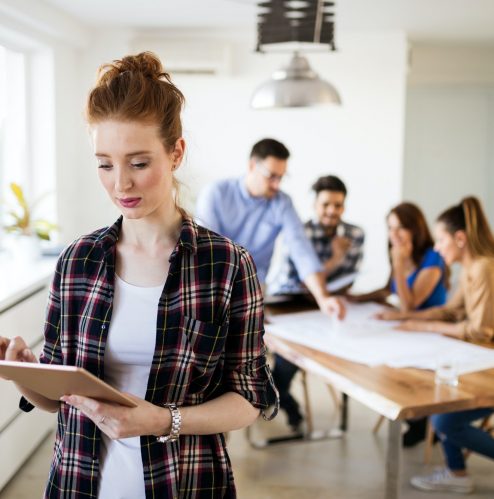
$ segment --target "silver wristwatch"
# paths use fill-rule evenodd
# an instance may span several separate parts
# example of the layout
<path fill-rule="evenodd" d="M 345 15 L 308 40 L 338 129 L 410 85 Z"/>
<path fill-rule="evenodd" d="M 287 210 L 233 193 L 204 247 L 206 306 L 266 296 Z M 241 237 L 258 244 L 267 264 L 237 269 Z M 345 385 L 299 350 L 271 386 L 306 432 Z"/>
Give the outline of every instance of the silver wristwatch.
<path fill-rule="evenodd" d="M 161 443 L 172 442 L 179 440 L 182 419 L 180 411 L 175 403 L 169 404 L 164 404 L 164 407 L 166 407 L 170 410 L 171 416 L 171 429 L 169 434 L 160 436 L 157 437 L 157 441 Z"/>

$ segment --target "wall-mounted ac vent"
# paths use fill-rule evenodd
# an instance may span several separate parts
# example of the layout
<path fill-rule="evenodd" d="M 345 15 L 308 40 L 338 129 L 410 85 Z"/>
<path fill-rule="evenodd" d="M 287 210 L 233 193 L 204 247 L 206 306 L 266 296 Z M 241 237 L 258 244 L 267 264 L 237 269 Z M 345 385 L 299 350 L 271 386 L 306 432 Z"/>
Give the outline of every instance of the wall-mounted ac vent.
<path fill-rule="evenodd" d="M 231 74 L 231 47 L 228 43 L 219 41 L 191 40 L 167 39 L 143 36 L 133 40 L 131 44 L 131 48 L 133 52 L 149 51 L 155 52 L 161 59 L 167 72 L 172 74 L 195 75 L 214 75 L 223 76 Z"/>

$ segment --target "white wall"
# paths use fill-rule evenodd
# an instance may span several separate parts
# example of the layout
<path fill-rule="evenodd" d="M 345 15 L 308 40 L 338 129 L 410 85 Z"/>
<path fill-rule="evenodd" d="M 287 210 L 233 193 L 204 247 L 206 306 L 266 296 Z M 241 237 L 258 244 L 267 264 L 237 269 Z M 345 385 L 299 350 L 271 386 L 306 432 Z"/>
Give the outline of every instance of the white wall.
<path fill-rule="evenodd" d="M 286 143 L 291 151 L 290 176 L 283 186 L 293 197 L 303 219 L 311 215 L 310 185 L 319 175 L 333 173 L 341 176 L 349 188 L 347 219 L 363 226 L 367 232 L 366 281 L 369 285 L 384 282 L 387 272 L 384 215 L 400 198 L 401 183 L 407 48 L 404 34 L 395 32 L 373 33 L 342 33 L 338 35 L 338 53 L 308 54 L 314 69 L 338 88 L 343 100 L 343 107 L 252 112 L 247 105 L 255 87 L 270 76 L 271 72 L 289 60 L 289 53 L 261 55 L 253 53 L 253 34 L 206 32 L 187 33 L 182 30 L 148 44 L 146 48 L 157 51 L 165 61 L 173 59 L 165 45 L 188 39 L 181 47 L 192 47 L 195 59 L 208 57 L 212 39 L 224 47 L 225 62 L 217 76 L 177 75 L 175 79 L 188 100 L 184 116 L 185 134 L 190 149 L 181 176 L 190 189 L 184 191 L 188 206 L 192 206 L 198 191 L 205 182 L 226 176 L 241 175 L 246 169 L 249 150 L 254 142 L 266 136 L 272 136 Z M 86 94 L 93 82 L 98 65 L 124 55 L 143 42 L 143 36 L 120 30 L 91 31 L 70 21 L 74 34 L 53 31 L 60 20 L 57 13 L 45 11 L 37 17 L 37 24 L 52 24 L 43 36 L 48 36 L 53 47 L 55 71 L 55 109 L 57 192 L 58 208 L 63 240 L 68 241 L 79 234 L 112 222 L 117 214 L 98 185 L 96 169 L 82 115 Z M 21 6 L 26 7 L 31 0 L 23 0 Z"/>
<path fill-rule="evenodd" d="M 303 219 L 312 215 L 312 201 L 310 186 L 318 176 L 331 173 L 341 176 L 348 187 L 347 220 L 363 225 L 367 234 L 364 287 L 382 283 L 387 277 L 385 214 L 400 198 L 402 162 L 407 46 L 403 33 L 340 34 L 338 40 L 339 52 L 307 55 L 314 69 L 336 86 L 342 97 L 344 106 L 308 109 L 257 111 L 249 110 L 248 103 L 253 90 L 275 70 L 288 61 L 289 54 L 256 54 L 252 52 L 253 42 L 230 44 L 233 62 L 232 74 L 215 77 L 177 75 L 175 80 L 188 99 L 184 120 L 189 149 L 188 159 L 181 174 L 189 189 L 185 195 L 191 204 L 202 185 L 214 179 L 242 175 L 246 170 L 249 151 L 254 142 L 266 136 L 273 137 L 285 143 L 291 151 L 289 176 L 282 186 L 292 197 Z M 157 51 L 166 63 L 168 57 L 165 41 L 150 40 L 147 48 Z"/>
<path fill-rule="evenodd" d="M 444 209 L 459 202 L 462 197 L 472 194 L 478 196 L 483 202 L 491 222 L 494 223 L 494 115 L 494 48 L 482 46 L 453 47 L 419 45 L 413 48 L 409 85 L 407 95 L 407 106 L 405 160 L 403 183 L 403 196 L 420 204 L 431 222 Z"/>

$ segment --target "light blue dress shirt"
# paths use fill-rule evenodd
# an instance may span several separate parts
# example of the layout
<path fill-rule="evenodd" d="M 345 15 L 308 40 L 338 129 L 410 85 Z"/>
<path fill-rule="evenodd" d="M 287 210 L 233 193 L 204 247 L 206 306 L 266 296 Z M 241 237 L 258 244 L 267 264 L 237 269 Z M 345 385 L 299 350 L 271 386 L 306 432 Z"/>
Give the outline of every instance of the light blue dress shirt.
<path fill-rule="evenodd" d="M 321 264 L 313 247 L 305 234 L 303 225 L 294 208 L 290 197 L 281 191 L 272 199 L 251 196 L 247 190 L 244 177 L 240 178 L 223 180 L 209 185 L 202 190 L 197 201 L 196 216 L 198 223 L 232 240 L 247 249 L 254 259 L 257 269 L 258 277 L 261 283 L 265 282 L 274 249 L 275 240 L 282 231 L 284 240 L 299 276 L 303 281 L 308 275 L 322 270 Z"/>

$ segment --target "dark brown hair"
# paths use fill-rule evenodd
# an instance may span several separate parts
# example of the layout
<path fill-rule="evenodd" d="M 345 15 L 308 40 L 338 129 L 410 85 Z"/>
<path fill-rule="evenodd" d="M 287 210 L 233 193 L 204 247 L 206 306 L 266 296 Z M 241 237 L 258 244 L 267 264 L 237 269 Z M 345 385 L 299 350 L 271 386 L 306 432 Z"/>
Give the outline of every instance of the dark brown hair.
<path fill-rule="evenodd" d="M 272 156 L 278 159 L 284 160 L 288 159 L 290 154 L 288 150 L 285 145 L 278 141 L 274 139 L 270 138 L 266 138 L 259 141 L 253 146 L 250 154 L 250 158 L 254 158 L 262 160 L 269 156 Z"/>
<path fill-rule="evenodd" d="M 451 207 L 439 215 L 437 222 L 443 223 L 447 231 L 453 235 L 458 231 L 465 231 L 467 237 L 468 245 L 473 257 L 485 256 L 494 257 L 494 237 L 480 202 L 477 197 L 470 196 L 465 198 L 457 205 Z"/>
<path fill-rule="evenodd" d="M 412 236 L 412 258 L 415 264 L 419 265 L 427 250 L 435 245 L 434 243 L 424 215 L 418 206 L 413 203 L 407 202 L 403 202 L 391 209 L 388 215 L 395 214 L 403 227 L 411 232 Z"/>
<path fill-rule="evenodd" d="M 312 190 L 318 195 L 320 192 L 325 191 L 341 192 L 346 198 L 347 190 L 345 185 L 341 179 L 337 177 L 332 175 L 327 176 L 323 176 L 318 178 L 316 182 L 312 186 Z"/>
<path fill-rule="evenodd" d="M 135 55 L 131 55 L 101 66 L 98 71 L 97 83 L 89 95 L 86 108 L 86 120 L 91 124 L 110 119 L 156 123 L 159 128 L 159 133 L 167 152 L 173 150 L 176 142 L 182 135 L 181 111 L 184 103 L 184 96 L 172 82 L 169 74 L 164 71 L 162 64 L 158 57 L 150 52 L 145 52 Z"/>

